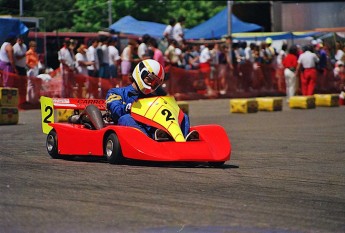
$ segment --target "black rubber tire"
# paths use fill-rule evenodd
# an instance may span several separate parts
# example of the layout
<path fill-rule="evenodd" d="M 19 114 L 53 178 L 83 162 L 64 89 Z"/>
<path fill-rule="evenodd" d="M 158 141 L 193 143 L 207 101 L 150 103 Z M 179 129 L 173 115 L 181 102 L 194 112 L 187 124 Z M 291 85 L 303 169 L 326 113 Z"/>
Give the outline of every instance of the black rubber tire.
<path fill-rule="evenodd" d="M 111 133 L 105 137 L 103 148 L 104 148 L 104 155 L 107 160 L 110 164 L 118 164 L 122 163 L 124 159 L 123 158 L 121 149 L 119 141 L 117 136 L 115 133 Z"/>
<path fill-rule="evenodd" d="M 223 166 L 225 162 L 226 161 L 222 161 L 220 162 L 208 162 L 209 165 L 213 167 L 217 167 L 218 168 Z"/>
<path fill-rule="evenodd" d="M 46 142 L 46 146 L 48 154 L 54 159 L 58 159 L 61 158 L 58 152 L 58 139 L 57 134 L 55 130 L 51 130 L 47 136 Z"/>

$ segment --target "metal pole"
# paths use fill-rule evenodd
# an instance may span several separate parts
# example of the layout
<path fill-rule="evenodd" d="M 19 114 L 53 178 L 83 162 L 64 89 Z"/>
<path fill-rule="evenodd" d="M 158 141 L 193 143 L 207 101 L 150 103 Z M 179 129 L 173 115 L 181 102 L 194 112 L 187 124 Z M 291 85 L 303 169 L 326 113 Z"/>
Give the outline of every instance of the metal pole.
<path fill-rule="evenodd" d="M 229 33 L 227 34 L 231 36 L 232 30 L 232 9 L 233 1 L 227 1 L 228 17 L 228 23 L 227 21 L 228 25 L 227 23 L 228 29 L 227 27 L 228 31 L 227 32 Z"/>
<path fill-rule="evenodd" d="M 112 0 L 108 0 L 108 20 L 109 26 L 108 24 L 109 28 L 112 24 Z"/>
<path fill-rule="evenodd" d="M 273 1 L 268 2 L 270 3 L 270 9 L 271 25 L 271 32 L 274 32 L 275 30 L 275 25 L 274 10 L 274 5 Z"/>
<path fill-rule="evenodd" d="M 228 20 L 228 35 L 226 35 L 231 37 L 232 32 L 232 7 L 233 1 L 227 1 L 228 17 L 227 16 Z M 232 37 L 231 40 L 231 41 L 229 45 L 229 58 L 231 65 L 232 63 Z"/>
<path fill-rule="evenodd" d="M 23 0 L 20 0 L 20 12 L 19 16 L 22 17 L 23 15 Z"/>

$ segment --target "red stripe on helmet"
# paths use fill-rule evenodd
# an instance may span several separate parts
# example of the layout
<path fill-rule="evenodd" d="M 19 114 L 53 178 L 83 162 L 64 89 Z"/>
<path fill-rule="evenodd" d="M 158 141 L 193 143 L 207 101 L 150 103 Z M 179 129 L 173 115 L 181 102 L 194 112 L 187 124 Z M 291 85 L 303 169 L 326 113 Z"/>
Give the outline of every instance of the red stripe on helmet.
<path fill-rule="evenodd" d="M 157 76 L 160 78 L 163 72 L 163 68 L 162 65 L 159 65 L 160 68 Z"/>

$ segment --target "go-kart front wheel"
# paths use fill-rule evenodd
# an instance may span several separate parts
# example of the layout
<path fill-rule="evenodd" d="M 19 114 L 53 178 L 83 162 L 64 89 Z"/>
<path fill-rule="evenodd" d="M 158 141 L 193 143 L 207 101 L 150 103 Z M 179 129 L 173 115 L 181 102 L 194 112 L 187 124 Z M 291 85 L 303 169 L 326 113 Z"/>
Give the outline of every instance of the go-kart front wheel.
<path fill-rule="evenodd" d="M 105 138 L 104 145 L 104 154 L 107 160 L 110 164 L 118 164 L 122 162 L 123 160 L 123 158 L 122 153 L 119 141 L 117 136 L 115 133 L 111 133 Z"/>
<path fill-rule="evenodd" d="M 52 158 L 56 159 L 60 158 L 60 156 L 58 152 L 58 145 L 57 134 L 55 130 L 51 130 L 47 136 L 46 143 L 46 147 L 49 154 Z"/>

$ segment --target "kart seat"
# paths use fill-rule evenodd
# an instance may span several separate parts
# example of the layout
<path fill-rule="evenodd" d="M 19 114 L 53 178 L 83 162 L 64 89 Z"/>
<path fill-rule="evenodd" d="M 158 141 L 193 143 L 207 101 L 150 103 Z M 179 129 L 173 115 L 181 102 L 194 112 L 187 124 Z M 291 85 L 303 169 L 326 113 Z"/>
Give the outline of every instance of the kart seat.
<path fill-rule="evenodd" d="M 98 129 L 96 130 L 103 128 L 105 125 L 105 123 L 104 123 L 101 111 L 94 105 L 88 105 L 83 112 L 79 115 L 74 115 L 70 116 L 68 121 L 71 123 L 78 124 L 82 124 L 86 127 L 84 128 L 93 129 Z"/>

